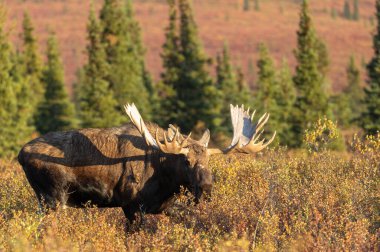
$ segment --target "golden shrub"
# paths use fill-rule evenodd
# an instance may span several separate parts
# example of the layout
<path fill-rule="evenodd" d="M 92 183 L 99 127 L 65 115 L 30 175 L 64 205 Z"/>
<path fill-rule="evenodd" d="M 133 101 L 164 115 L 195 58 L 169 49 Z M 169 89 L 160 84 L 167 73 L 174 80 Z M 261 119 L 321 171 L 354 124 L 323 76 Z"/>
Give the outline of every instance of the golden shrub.
<path fill-rule="evenodd" d="M 174 206 L 161 215 L 144 215 L 142 225 L 128 226 L 121 209 L 98 209 L 94 208 L 76 209 L 63 209 L 44 215 L 38 213 L 37 202 L 20 166 L 14 162 L 0 161 L 0 251 L 174 251 L 245 251 L 249 250 L 262 251 L 285 250 L 352 250 L 363 251 L 374 250 L 379 247 L 380 228 L 379 177 L 380 149 L 380 136 L 374 136 L 364 141 L 354 140 L 353 154 L 324 152 L 309 156 L 283 150 L 269 151 L 260 156 L 232 155 L 213 157 L 210 163 L 215 179 L 211 202 L 202 202 L 197 205 L 187 205 L 188 199 L 185 193 L 180 194 Z"/>
<path fill-rule="evenodd" d="M 343 140 L 339 129 L 336 124 L 331 120 L 325 117 L 322 119 L 320 118 L 312 127 L 311 129 L 307 129 L 305 132 L 303 141 L 305 146 L 307 147 L 310 152 L 315 152 L 324 151 L 328 149 L 337 149 L 335 148 L 342 149 L 336 145 L 340 144 L 338 140 Z"/>

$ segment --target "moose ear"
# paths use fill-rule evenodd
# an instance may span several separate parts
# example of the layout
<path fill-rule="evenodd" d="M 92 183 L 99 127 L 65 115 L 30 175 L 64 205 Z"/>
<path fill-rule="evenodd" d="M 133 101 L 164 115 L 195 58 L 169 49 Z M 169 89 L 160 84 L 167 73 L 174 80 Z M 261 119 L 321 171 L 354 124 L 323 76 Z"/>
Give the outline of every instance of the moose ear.
<path fill-rule="evenodd" d="M 208 145 L 210 138 L 210 131 L 207 129 L 203 134 L 202 138 L 198 141 L 199 144 L 207 148 L 208 146 Z"/>

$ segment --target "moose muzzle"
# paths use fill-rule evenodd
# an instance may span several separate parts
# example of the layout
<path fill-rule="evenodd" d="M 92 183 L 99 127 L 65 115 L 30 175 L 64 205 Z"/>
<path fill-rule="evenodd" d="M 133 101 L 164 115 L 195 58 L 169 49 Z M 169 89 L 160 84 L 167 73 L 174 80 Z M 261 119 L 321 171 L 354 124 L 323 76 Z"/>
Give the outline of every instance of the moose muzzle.
<path fill-rule="evenodd" d="M 210 171 L 202 165 L 197 165 L 195 169 L 196 173 L 196 182 L 194 186 L 194 194 L 196 203 L 200 203 L 198 202 L 203 198 L 204 198 L 208 201 L 212 200 L 211 199 L 212 184 L 213 180 L 211 171 Z"/>

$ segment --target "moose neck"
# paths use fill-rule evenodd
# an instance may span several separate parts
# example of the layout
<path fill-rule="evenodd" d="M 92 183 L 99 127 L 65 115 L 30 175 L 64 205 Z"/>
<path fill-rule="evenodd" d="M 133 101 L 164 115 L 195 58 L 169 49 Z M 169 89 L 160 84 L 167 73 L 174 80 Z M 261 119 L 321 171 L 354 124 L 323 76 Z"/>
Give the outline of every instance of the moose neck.
<path fill-rule="evenodd" d="M 174 199 L 174 195 L 180 192 L 180 187 L 183 186 L 187 188 L 189 184 L 188 181 L 188 177 L 185 171 L 182 160 L 183 157 L 177 155 L 157 153 L 158 162 L 153 162 L 160 165 L 155 166 L 152 176 L 147 180 L 142 195 L 144 199 L 144 208 L 147 213 L 158 213 L 162 211 L 166 208 L 172 203 Z"/>
<path fill-rule="evenodd" d="M 189 184 L 188 174 L 187 174 L 185 165 L 184 164 L 184 159 L 185 158 L 180 155 L 168 154 L 163 154 L 161 157 L 161 164 L 162 174 L 164 178 L 168 180 L 168 181 L 173 187 L 188 186 Z"/>

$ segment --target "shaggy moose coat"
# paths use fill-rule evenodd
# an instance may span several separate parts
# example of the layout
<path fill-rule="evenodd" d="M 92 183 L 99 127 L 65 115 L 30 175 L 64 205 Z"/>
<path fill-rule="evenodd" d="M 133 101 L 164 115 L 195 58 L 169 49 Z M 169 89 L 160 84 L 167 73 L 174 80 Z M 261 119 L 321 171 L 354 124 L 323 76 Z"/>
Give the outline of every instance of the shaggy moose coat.
<path fill-rule="evenodd" d="M 188 156 L 197 155 L 197 163 L 190 167 L 188 158 L 183 155 L 166 154 L 148 147 L 138 131 L 132 123 L 124 126 L 104 129 L 85 129 L 72 131 L 48 133 L 26 144 L 19 153 L 18 159 L 24 170 L 28 180 L 35 192 L 40 202 L 44 202 L 49 208 L 55 208 L 57 204 L 80 207 L 89 202 L 100 207 L 122 207 L 127 218 L 132 221 L 136 212 L 141 211 L 148 213 L 158 213 L 164 210 L 171 202 L 175 193 L 180 192 L 180 185 L 190 189 L 192 184 L 191 174 L 197 170 L 203 181 L 203 188 L 198 188 L 198 194 L 204 191 L 210 191 L 212 181 L 211 172 L 207 170 L 207 149 L 194 144 Z M 148 129 L 153 132 L 159 127 L 153 124 L 147 124 Z M 163 136 L 163 130 L 159 128 L 159 134 Z"/>

